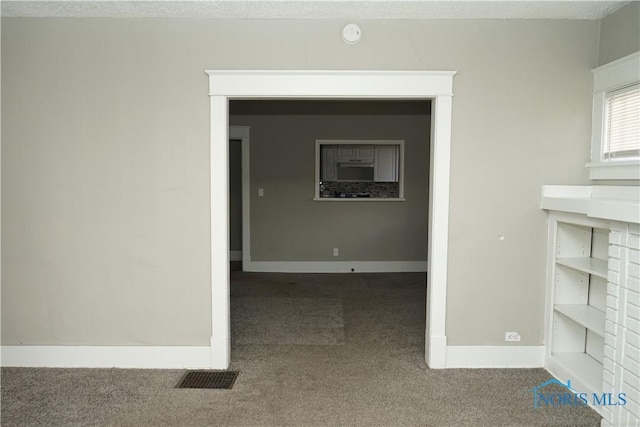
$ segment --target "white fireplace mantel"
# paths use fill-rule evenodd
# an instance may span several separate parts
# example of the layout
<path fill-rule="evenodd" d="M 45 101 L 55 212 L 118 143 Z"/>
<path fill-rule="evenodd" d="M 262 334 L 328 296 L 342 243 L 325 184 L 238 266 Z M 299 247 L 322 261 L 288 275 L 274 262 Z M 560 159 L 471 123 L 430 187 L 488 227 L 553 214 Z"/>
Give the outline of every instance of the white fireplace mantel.
<path fill-rule="evenodd" d="M 541 208 L 547 210 L 584 214 L 590 217 L 636 224 L 640 223 L 640 186 L 608 186 L 602 185 L 584 186 L 542 185 Z"/>

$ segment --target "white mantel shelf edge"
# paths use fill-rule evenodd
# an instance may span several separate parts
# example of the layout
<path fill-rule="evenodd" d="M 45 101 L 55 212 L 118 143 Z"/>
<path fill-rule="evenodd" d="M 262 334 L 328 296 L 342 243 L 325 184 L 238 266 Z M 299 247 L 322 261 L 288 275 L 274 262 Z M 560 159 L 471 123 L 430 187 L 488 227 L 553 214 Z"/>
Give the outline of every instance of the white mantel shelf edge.
<path fill-rule="evenodd" d="M 541 208 L 547 210 L 584 214 L 588 217 L 640 224 L 640 186 L 576 186 L 542 185 Z"/>

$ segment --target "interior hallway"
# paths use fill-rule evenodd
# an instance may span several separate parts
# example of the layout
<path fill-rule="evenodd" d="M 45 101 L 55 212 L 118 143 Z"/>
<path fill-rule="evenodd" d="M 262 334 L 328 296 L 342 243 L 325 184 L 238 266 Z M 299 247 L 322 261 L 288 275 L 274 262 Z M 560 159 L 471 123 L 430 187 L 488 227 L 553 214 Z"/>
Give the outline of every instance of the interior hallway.
<path fill-rule="evenodd" d="M 373 425 L 488 426 L 543 425 L 600 426 L 600 417 L 589 408 L 545 407 L 534 409 L 531 388 L 549 379 L 550 375 L 542 369 L 429 370 L 424 361 L 425 296 L 425 273 L 383 274 L 271 274 L 234 272 L 232 276 L 232 369 L 239 370 L 240 374 L 232 390 L 181 390 L 173 388 L 185 371 L 177 370 L 65 369 L 2 368 L 2 425 L 200 425 Z"/>

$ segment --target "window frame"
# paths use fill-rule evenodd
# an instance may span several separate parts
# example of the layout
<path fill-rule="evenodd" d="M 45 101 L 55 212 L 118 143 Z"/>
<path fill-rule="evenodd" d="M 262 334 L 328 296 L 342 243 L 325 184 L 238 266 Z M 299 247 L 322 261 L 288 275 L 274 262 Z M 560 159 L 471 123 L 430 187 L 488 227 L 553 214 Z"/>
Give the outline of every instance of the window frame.
<path fill-rule="evenodd" d="M 632 87 L 640 82 L 640 51 L 592 70 L 594 77 L 591 152 L 591 162 L 586 165 L 589 170 L 590 180 L 640 180 L 640 159 L 604 159 L 604 150 L 607 114 L 606 113 L 607 98 L 611 93 L 627 87 Z"/>

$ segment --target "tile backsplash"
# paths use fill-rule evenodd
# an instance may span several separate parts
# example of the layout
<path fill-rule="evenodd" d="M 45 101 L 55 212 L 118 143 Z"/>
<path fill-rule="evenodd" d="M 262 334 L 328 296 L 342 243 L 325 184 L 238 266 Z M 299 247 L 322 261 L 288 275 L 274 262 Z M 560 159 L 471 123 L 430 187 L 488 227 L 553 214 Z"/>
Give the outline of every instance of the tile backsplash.
<path fill-rule="evenodd" d="M 334 198 L 340 198 L 342 194 L 350 195 L 351 194 L 357 194 L 361 195 L 368 194 L 372 198 L 399 198 L 399 182 L 346 182 L 324 181 L 321 188 L 321 197 Z"/>

